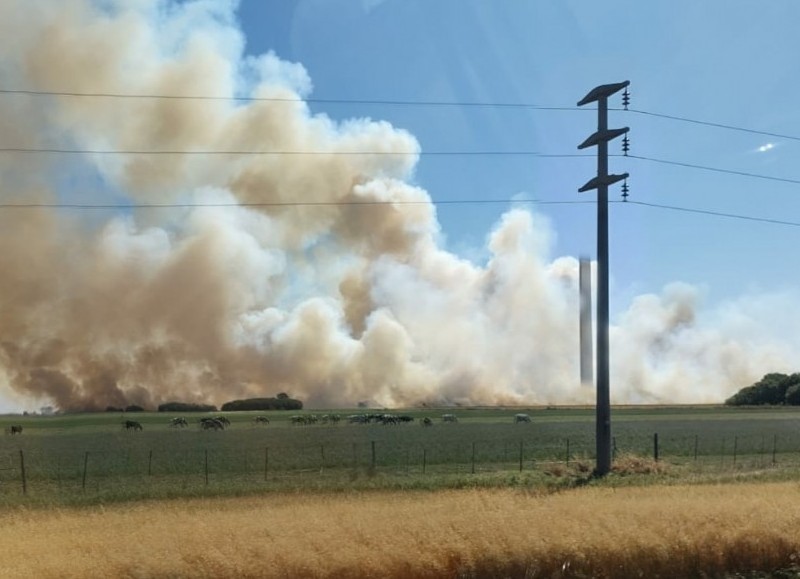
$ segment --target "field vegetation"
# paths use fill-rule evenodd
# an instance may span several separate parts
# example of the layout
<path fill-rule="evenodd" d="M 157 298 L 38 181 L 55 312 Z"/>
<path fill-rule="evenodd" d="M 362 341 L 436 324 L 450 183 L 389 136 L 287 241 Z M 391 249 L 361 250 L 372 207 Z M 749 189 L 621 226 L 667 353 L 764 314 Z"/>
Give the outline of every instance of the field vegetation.
<path fill-rule="evenodd" d="M 733 577 L 755 577 L 782 569 L 785 577 L 794 576 L 800 545 L 800 513 L 789 506 L 800 502 L 800 488 L 796 483 L 744 484 L 610 488 L 584 487 L 550 494 L 532 489 L 479 489 L 430 492 L 316 493 L 279 493 L 255 497 L 176 500 L 48 510 L 19 507 L 0 511 L 4 550 L 0 571 L 3 577 L 196 577 L 335 577 L 339 578 L 530 577 Z"/>
<path fill-rule="evenodd" d="M 0 504 L 79 504 L 185 496 L 235 495 L 286 491 L 319 490 L 430 489 L 509 486 L 563 488 L 586 483 L 593 467 L 594 411 L 586 408 L 528 408 L 532 423 L 514 424 L 513 417 L 520 409 L 485 409 L 457 409 L 458 424 L 442 423 L 442 410 L 424 409 L 407 412 L 417 420 L 407 424 L 349 424 L 345 416 L 359 411 L 345 411 L 339 424 L 293 425 L 292 416 L 309 416 L 315 412 L 243 412 L 213 413 L 228 417 L 232 425 L 223 431 L 201 431 L 198 420 L 209 413 L 180 413 L 190 422 L 187 428 L 170 427 L 168 413 L 58 415 L 49 417 L 0 417 L 0 427 L 23 426 L 23 434 L 0 436 Z M 615 408 L 614 425 L 618 478 L 611 477 L 612 484 L 639 484 L 640 480 L 671 484 L 752 476 L 779 481 L 796 476 L 800 470 L 800 408 L 660 407 Z M 143 431 L 126 431 L 121 423 L 131 418 L 143 424 Z M 659 462 L 654 462 L 654 433 L 659 434 Z M 426 416 L 434 418 L 433 427 L 422 427 L 419 420 Z M 254 423 L 254 416 L 268 416 L 269 425 Z M 642 468 L 629 468 L 639 460 Z"/>
<path fill-rule="evenodd" d="M 723 577 L 797 576 L 800 572 L 800 515 L 791 507 L 800 497 L 800 407 L 624 407 L 614 409 L 615 460 L 612 474 L 602 479 L 592 478 L 594 414 L 590 408 L 424 409 L 402 411 L 416 420 L 402 424 L 350 424 L 346 417 L 366 410 L 341 411 L 339 424 L 292 420 L 293 416 L 323 415 L 321 411 L 181 413 L 189 427 L 170 426 L 171 414 L 146 412 L 0 417 L 0 427 L 23 426 L 23 433 L 0 436 L 0 523 L 4 530 L 1 577 L 615 577 Z M 223 415 L 232 423 L 224 431 L 203 431 L 199 419 Z M 142 423 L 141 432 L 123 429 L 125 419 Z M 528 412 L 531 423 L 514 424 L 514 414 Z M 458 423 L 444 423 L 443 413 L 456 413 Z M 422 417 L 433 418 L 433 427 L 421 426 Z M 659 459 L 655 459 L 654 436 L 658 433 Z M 255 416 L 268 416 L 269 424 L 254 422 Z"/>

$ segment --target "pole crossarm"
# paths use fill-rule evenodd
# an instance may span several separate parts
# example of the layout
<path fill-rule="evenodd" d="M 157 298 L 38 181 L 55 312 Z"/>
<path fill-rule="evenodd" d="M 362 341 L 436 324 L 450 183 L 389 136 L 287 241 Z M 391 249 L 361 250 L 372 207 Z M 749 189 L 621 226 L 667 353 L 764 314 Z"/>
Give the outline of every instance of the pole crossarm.
<path fill-rule="evenodd" d="M 604 142 L 606 143 L 620 136 L 629 132 L 629 127 L 624 127 L 624 128 L 605 130 L 606 131 L 597 131 L 589 137 L 582 143 L 578 147 L 579 150 L 598 145 Z"/>
<path fill-rule="evenodd" d="M 624 82 L 601 85 L 593 89 L 582 99 L 577 104 L 577 106 L 582 106 L 594 102 L 603 98 L 607 98 L 630 85 L 630 81 L 622 81 Z"/>
<path fill-rule="evenodd" d="M 585 192 L 590 190 L 597 189 L 603 186 L 607 187 L 630 177 L 628 172 L 621 174 L 613 174 L 602 176 L 598 176 L 591 179 L 578 190 L 578 192 Z"/>

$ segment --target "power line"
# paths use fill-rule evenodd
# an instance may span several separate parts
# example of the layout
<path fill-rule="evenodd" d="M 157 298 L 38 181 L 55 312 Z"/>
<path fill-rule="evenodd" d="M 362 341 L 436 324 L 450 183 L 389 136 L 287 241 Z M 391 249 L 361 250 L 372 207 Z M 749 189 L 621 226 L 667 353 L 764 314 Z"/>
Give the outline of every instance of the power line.
<path fill-rule="evenodd" d="M 214 155 L 247 156 L 286 156 L 321 155 L 344 156 L 372 155 L 381 156 L 529 156 L 558 157 L 576 157 L 587 156 L 579 154 L 543 155 L 535 151 L 520 150 L 504 151 L 417 151 L 413 152 L 405 151 L 302 151 L 280 150 L 276 151 L 258 150 L 144 150 L 84 149 L 47 148 L 0 147 L 0 153 L 40 154 L 111 155 Z"/>
<path fill-rule="evenodd" d="M 408 100 L 398 99 L 360 99 L 308 98 L 195 95 L 178 95 L 135 93 L 59 91 L 51 91 L 20 89 L 0 89 L 0 95 L 24 95 L 40 97 L 52 96 L 121 99 L 182 100 L 252 102 L 338 104 L 365 105 L 444 107 L 506 108 L 519 109 L 561 111 L 584 111 L 581 107 L 569 106 L 550 106 L 531 103 L 520 103 L 481 101 Z M 745 127 L 638 109 L 611 108 L 608 110 L 628 112 L 635 114 L 710 127 L 790 140 L 800 141 L 800 136 L 761 130 Z"/>
<path fill-rule="evenodd" d="M 563 111 L 584 111 L 581 107 L 569 106 L 550 106 L 531 103 L 520 103 L 481 101 L 408 100 L 398 99 L 363 99 L 303 98 L 242 96 L 178 95 L 138 93 L 92 92 L 64 91 L 50 91 L 19 89 L 0 89 L 0 94 L 11 95 L 24 95 L 42 97 L 53 96 L 122 99 L 185 100 L 251 102 L 300 103 L 369 105 L 403 106 L 500 108 Z M 761 130 L 745 127 L 638 109 L 628 109 L 612 108 L 608 110 L 628 112 L 635 114 L 681 122 L 790 140 L 800 141 L 800 136 Z"/>
<path fill-rule="evenodd" d="M 485 204 L 519 204 L 560 205 L 593 204 L 593 200 L 546 200 L 524 199 L 459 199 L 457 200 L 429 200 L 411 201 L 407 200 L 389 201 L 353 201 L 305 202 L 301 201 L 277 202 L 213 203 L 125 204 L 90 204 L 68 203 L 0 203 L 0 209 L 33 209 L 48 208 L 71 209 L 118 209 L 122 210 L 145 209 L 207 208 L 272 207 L 323 207 L 346 206 L 450 205 Z"/>
<path fill-rule="evenodd" d="M 800 227 L 800 222 L 795 222 L 738 214 L 734 214 L 716 211 L 657 204 L 638 201 L 613 201 L 613 203 L 620 204 L 631 204 L 654 208 L 670 210 L 689 213 L 693 213 L 728 218 L 767 223 L 787 226 Z"/>
<path fill-rule="evenodd" d="M 682 162 L 655 158 L 635 155 L 613 155 L 617 157 L 624 157 L 656 163 L 677 166 L 694 169 L 746 177 L 796 184 L 800 184 L 800 180 L 767 175 L 714 167 Z"/>
<path fill-rule="evenodd" d="M 591 157 L 592 155 L 577 153 L 554 154 L 525 150 L 493 151 L 424 151 L 410 152 L 400 151 L 396 152 L 386 151 L 305 151 L 227 150 L 223 151 L 205 150 L 145 150 L 81 149 L 0 147 L 0 153 L 39 154 L 96 155 L 129 155 L 158 156 L 163 155 L 256 156 L 397 156 L 425 156 L 429 157 L 464 156 L 487 156 L 491 157 L 514 156 L 527 156 L 541 158 L 576 158 Z M 620 157 L 699 170 L 794 184 L 800 184 L 800 179 L 787 178 L 683 162 L 629 154 L 630 155 L 610 155 L 614 157 Z"/>
<path fill-rule="evenodd" d="M 582 110 L 575 107 L 543 106 L 531 103 L 522 103 L 459 101 L 439 101 L 360 99 L 293 98 L 279 97 L 231 96 L 144 94 L 131 94 L 104 92 L 41 91 L 37 90 L 15 89 L 0 89 L 0 94 L 15 95 L 79 97 L 123 99 L 189 100 L 294 103 L 343 104 L 368 105 L 415 106 L 448 107 L 478 107 L 513 108 L 543 110 L 570 111 Z"/>
<path fill-rule="evenodd" d="M 300 207 L 391 206 L 444 205 L 528 204 L 539 205 L 595 205 L 597 200 L 557 200 L 507 199 L 475 199 L 400 201 L 341 201 L 319 202 L 309 201 L 221 203 L 117 204 L 42 203 L 0 203 L 0 210 L 7 209 L 74 209 L 78 210 L 107 209 L 122 210 L 155 209 L 231 208 Z M 800 222 L 796 222 L 739 214 L 637 201 L 623 201 L 613 200 L 608 202 L 617 205 L 631 205 L 689 213 L 787 226 L 800 227 Z"/>
<path fill-rule="evenodd" d="M 791 140 L 800 141 L 800 136 L 791 135 L 760 130 L 738 126 L 695 119 L 679 116 L 652 112 L 644 110 L 629 109 L 627 112 L 648 116 L 682 122 L 705 126 L 766 136 Z M 616 110 L 624 110 L 622 109 L 613 109 Z"/>

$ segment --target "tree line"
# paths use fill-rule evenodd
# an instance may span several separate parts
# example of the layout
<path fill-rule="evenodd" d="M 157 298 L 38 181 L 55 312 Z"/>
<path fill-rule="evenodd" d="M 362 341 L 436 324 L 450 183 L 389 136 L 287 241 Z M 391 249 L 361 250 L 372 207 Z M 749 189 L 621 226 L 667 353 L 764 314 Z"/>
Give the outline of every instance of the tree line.
<path fill-rule="evenodd" d="M 744 388 L 725 401 L 727 405 L 737 406 L 748 405 L 800 405 L 800 373 L 787 374 L 777 373 L 768 373 L 760 380 L 751 385 Z"/>
<path fill-rule="evenodd" d="M 174 401 L 158 404 L 157 411 L 174 413 L 181 412 L 201 412 L 232 411 L 242 411 L 253 410 L 257 411 L 276 410 L 302 410 L 303 402 L 297 399 L 291 398 L 287 393 L 280 393 L 274 397 L 263 397 L 229 401 L 223 404 L 219 409 L 215 405 Z M 106 412 L 143 412 L 144 408 L 138 405 L 130 405 L 125 407 L 107 406 Z"/>

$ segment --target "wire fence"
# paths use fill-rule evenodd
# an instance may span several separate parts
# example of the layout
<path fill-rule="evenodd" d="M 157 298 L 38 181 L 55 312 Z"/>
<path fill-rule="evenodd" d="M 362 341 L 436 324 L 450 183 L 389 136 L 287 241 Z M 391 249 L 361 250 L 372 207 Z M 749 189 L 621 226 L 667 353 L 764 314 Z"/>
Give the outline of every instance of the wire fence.
<path fill-rule="evenodd" d="M 0 495 L 38 492 L 88 492 L 156 483 L 180 487 L 228 484 L 249 485 L 290 481 L 297 485 L 318 485 L 324 480 L 338 477 L 353 480 L 361 475 L 390 477 L 428 477 L 446 475 L 476 475 L 488 473 L 535 472 L 549 473 L 555 469 L 572 468 L 580 472 L 590 472 L 595 458 L 593 441 L 584 438 L 539 443 L 535 439 L 481 440 L 435 443 L 396 443 L 374 440 L 355 443 L 329 443 L 231 448 L 78 450 L 52 452 L 44 450 L 19 450 L 0 453 Z M 697 435 L 659 437 L 658 432 L 650 436 L 614 437 L 613 444 L 615 459 L 630 455 L 677 466 L 687 466 L 703 472 L 725 469 L 800 467 L 800 440 L 769 436 L 704 437 Z"/>

